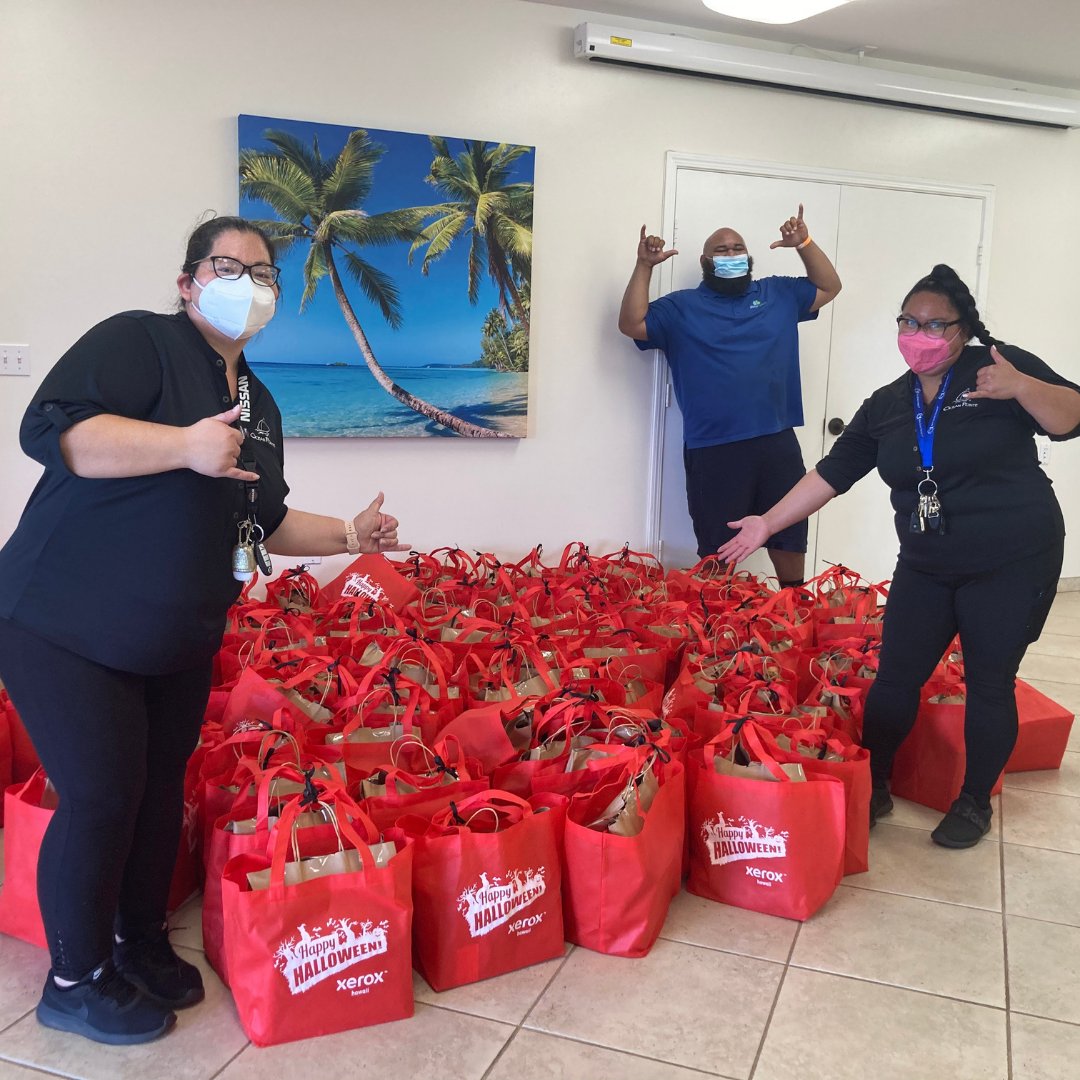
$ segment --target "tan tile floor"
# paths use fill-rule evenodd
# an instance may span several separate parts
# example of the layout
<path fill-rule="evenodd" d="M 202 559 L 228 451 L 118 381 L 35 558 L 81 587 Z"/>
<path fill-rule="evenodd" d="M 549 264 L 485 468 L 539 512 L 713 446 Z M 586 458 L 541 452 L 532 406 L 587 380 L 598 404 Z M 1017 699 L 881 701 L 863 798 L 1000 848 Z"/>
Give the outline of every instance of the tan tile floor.
<path fill-rule="evenodd" d="M 831 902 L 813 920 L 801 925 L 718 905 L 684 894 L 677 898 L 656 949 L 644 960 L 622 960 L 571 948 L 563 959 L 474 986 L 437 995 L 416 979 L 417 1014 L 409 1021 L 263 1050 L 247 1044 L 228 994 L 207 968 L 208 1000 L 181 1015 L 176 1032 L 143 1048 L 108 1049 L 38 1027 L 32 1013 L 48 963 L 42 951 L 0 936 L 0 1080 L 53 1076 L 145 1080 L 237 1080 L 281 1075 L 295 1078 L 372 1076 L 427 1080 L 691 1080 L 706 1077 L 754 1080 L 1075 1080 L 1080 1076 L 1080 725 L 1060 772 L 1012 775 L 995 807 L 996 829 L 974 850 L 949 853 L 931 845 L 928 834 L 940 815 L 906 803 L 873 832 L 870 873 L 846 879 Z M 1033 646 L 1020 672 L 1057 701 L 1080 710 L 1080 592 L 1060 595 L 1041 641 Z M 202 964 L 198 900 L 177 913 L 174 939 L 186 957 Z"/>

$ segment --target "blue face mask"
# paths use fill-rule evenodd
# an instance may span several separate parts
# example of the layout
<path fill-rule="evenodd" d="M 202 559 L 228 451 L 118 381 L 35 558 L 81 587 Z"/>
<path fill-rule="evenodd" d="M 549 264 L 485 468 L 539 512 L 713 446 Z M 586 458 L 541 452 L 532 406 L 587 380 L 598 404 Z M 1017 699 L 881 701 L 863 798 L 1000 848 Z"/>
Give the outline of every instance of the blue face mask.
<path fill-rule="evenodd" d="M 730 279 L 742 277 L 749 273 L 749 255 L 743 255 L 727 257 L 715 255 L 712 259 L 715 276 L 726 279 Z"/>

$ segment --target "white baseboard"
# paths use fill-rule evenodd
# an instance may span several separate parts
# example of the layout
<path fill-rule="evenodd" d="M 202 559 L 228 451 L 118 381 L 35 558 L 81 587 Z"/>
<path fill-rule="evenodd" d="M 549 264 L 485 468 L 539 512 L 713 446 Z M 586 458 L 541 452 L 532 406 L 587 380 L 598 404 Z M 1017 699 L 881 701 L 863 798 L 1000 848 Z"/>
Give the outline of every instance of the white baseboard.
<path fill-rule="evenodd" d="M 1080 577 L 1073 577 L 1069 578 L 1063 578 L 1059 579 L 1058 588 L 1058 592 L 1076 592 L 1080 591 Z"/>

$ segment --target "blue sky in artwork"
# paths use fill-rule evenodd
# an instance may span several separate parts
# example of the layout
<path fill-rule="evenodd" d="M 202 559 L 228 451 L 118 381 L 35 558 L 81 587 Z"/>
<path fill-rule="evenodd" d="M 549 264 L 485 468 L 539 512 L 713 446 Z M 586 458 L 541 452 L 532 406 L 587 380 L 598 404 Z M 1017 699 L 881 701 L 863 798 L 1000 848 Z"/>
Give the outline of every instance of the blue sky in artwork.
<path fill-rule="evenodd" d="M 343 274 L 345 289 L 379 363 L 389 367 L 471 363 L 480 357 L 481 324 L 498 301 L 496 289 L 484 273 L 476 306 L 470 305 L 467 290 L 467 234 L 463 234 L 446 254 L 433 263 L 426 278 L 420 271 L 423 248 L 408 265 L 408 244 L 358 249 L 359 254 L 392 278 L 399 291 L 403 324 L 395 332 L 352 279 Z M 437 190 L 424 182 L 433 154 L 428 135 L 379 130 L 360 123 L 346 126 L 243 115 L 237 119 L 240 149 L 274 150 L 263 136 L 267 130 L 284 130 L 309 144 L 317 134 L 322 157 L 334 160 L 352 130 L 363 127 L 386 152 L 375 167 L 372 193 L 361 209 L 369 213 L 440 202 Z M 249 360 L 266 363 L 363 364 L 363 358 L 344 321 L 328 278 L 321 280 L 315 297 L 301 315 L 299 305 L 303 291 L 302 268 L 308 245 L 300 241 L 281 259 L 283 294 L 271 327 L 251 341 L 244 351 Z M 276 216 L 264 202 L 241 195 L 238 210 L 243 217 L 268 218 Z M 511 181 L 533 182 L 535 150 L 519 158 L 512 167 Z M 454 156 L 465 148 L 462 139 L 447 139 Z"/>

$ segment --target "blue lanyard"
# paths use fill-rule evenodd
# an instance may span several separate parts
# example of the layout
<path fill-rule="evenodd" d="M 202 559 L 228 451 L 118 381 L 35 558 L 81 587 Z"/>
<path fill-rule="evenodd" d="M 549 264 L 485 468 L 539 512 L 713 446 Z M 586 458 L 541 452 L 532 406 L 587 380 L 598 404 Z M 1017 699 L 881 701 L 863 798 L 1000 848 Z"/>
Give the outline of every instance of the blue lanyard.
<path fill-rule="evenodd" d="M 921 458 L 921 467 L 928 475 L 933 468 L 933 445 L 937 422 L 939 418 L 952 373 L 951 368 L 945 375 L 935 398 L 933 412 L 928 426 L 925 422 L 924 402 L 921 385 L 918 377 L 913 375 L 914 393 L 914 412 L 918 445 Z"/>

